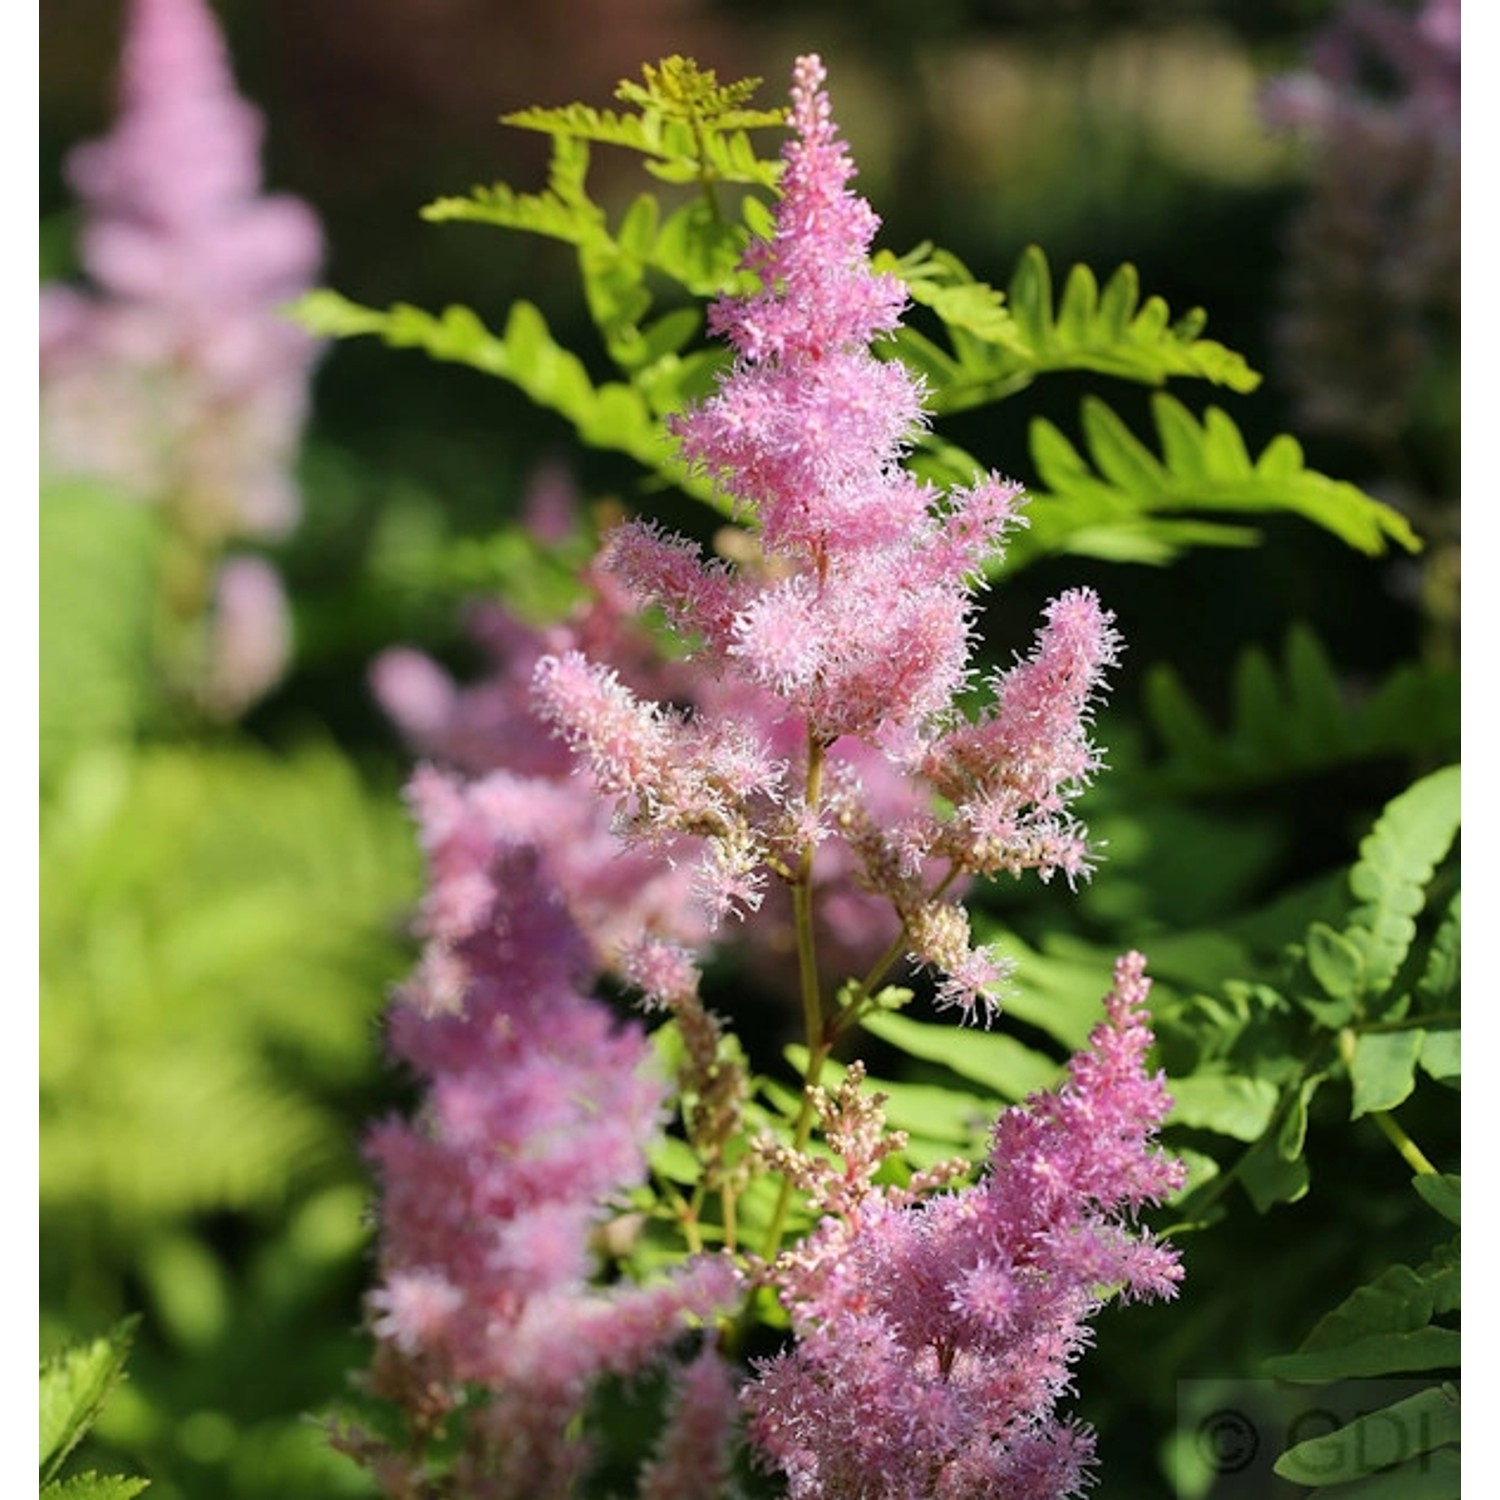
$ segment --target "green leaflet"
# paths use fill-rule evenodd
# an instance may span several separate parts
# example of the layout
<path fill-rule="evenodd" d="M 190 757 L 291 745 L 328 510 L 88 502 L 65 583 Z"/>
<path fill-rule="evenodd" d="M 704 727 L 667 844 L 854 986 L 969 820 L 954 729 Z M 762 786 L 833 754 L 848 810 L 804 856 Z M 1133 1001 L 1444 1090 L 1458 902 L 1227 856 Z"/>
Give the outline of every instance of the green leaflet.
<path fill-rule="evenodd" d="M 948 1067 L 953 1073 L 994 1093 L 1000 1100 L 1017 1101 L 1054 1084 L 1061 1068 L 1053 1059 L 1004 1034 L 981 1032 L 961 1026 L 920 1022 L 903 1015 L 876 1012 L 862 1023 L 865 1030 L 914 1057 Z"/>
<path fill-rule="evenodd" d="M 1209 1130 L 1244 1141 L 1257 1141 L 1271 1123 L 1278 1097 L 1277 1090 L 1267 1079 L 1250 1076 L 1200 1073 L 1188 1077 L 1169 1079 L 1168 1087 L 1173 1099 L 1173 1107 L 1167 1123 Z"/>
<path fill-rule="evenodd" d="M 107 1334 L 85 1344 L 66 1349 L 41 1364 L 39 1391 L 39 1464 L 42 1483 L 50 1481 L 96 1419 L 108 1395 L 122 1377 L 137 1319 L 132 1317 L 121 1322 Z"/>
<path fill-rule="evenodd" d="M 1408 551 L 1418 551 L 1419 542 L 1404 516 L 1345 482 L 1334 480 L 1303 466 L 1300 446 L 1290 437 L 1278 437 L 1253 460 L 1233 420 L 1219 408 L 1209 407 L 1201 422 L 1174 398 L 1162 392 L 1151 399 L 1161 453 L 1152 452 L 1099 398 L 1086 397 L 1081 411 L 1087 458 L 1051 422 L 1038 418 L 1031 426 L 1031 453 L 1041 483 L 1027 510 L 1031 526 L 1024 542 L 1028 551 L 1081 551 L 1081 538 L 1100 556 L 1116 555 L 1139 532 L 1149 539 L 1158 521 L 1188 512 L 1238 516 L 1281 512 L 1301 515 L 1367 555 L 1381 555 L 1392 543 Z"/>
<path fill-rule="evenodd" d="M 474 188 L 468 197 L 443 197 L 423 207 L 422 218 L 435 223 L 454 221 L 484 223 L 548 236 L 579 246 L 603 236 L 604 211 L 587 197 L 585 181 L 589 159 L 588 149 L 584 142 L 561 138 L 554 147 L 548 190 L 541 194 L 519 193 L 502 183 Z"/>
<path fill-rule="evenodd" d="M 1415 915 L 1423 909 L 1426 884 L 1456 838 L 1460 820 L 1460 769 L 1455 765 L 1428 775 L 1388 805 L 1372 831 L 1360 845 L 1360 858 L 1350 874 L 1350 890 L 1359 904 L 1353 911 L 1348 935 L 1361 945 L 1372 992 L 1392 983 L 1416 935 Z"/>
<path fill-rule="evenodd" d="M 1461 1177 L 1455 1174 L 1423 1173 L 1413 1178 L 1412 1185 L 1427 1204 L 1455 1225 L 1461 1224 Z"/>
<path fill-rule="evenodd" d="M 1338 1487 L 1460 1441 L 1460 1402 L 1455 1386 L 1433 1387 L 1357 1419 L 1334 1431 L 1311 1438 L 1286 1451 L 1275 1463 L 1275 1473 L 1295 1483 Z M 1413 1464 L 1404 1477 L 1411 1487 L 1389 1491 L 1393 1495 L 1446 1493 L 1436 1489 L 1424 1489 L 1417 1479 L 1423 1467 Z"/>
<path fill-rule="evenodd" d="M 55 1481 L 44 1486 L 40 1492 L 41 1500 L 130 1500 L 148 1487 L 149 1480 L 119 1476 L 103 1476 L 90 1472 L 61 1481 Z"/>
<path fill-rule="evenodd" d="M 704 502 L 717 503 L 711 483 L 689 472 L 675 456 L 675 443 L 637 384 L 612 380 L 596 386 L 581 361 L 555 341 L 541 312 L 525 300 L 513 304 L 503 332 L 497 336 L 465 307 L 450 307 L 439 317 L 399 302 L 385 312 L 356 305 L 333 291 L 308 293 L 294 308 L 298 318 L 315 334 L 340 337 L 375 335 L 393 347 L 419 347 L 436 359 L 465 364 L 513 383 L 539 404 L 570 420 L 584 443 L 624 453 Z M 661 358 L 684 383 L 701 381 L 703 369 L 669 352 Z M 657 384 L 658 399 L 669 382 L 664 374 Z"/>
<path fill-rule="evenodd" d="M 1425 1032 L 1422 1050 L 1419 1061 L 1421 1068 L 1437 1081 L 1457 1086 L 1461 1073 L 1461 1032 L 1456 1026 L 1450 1029 Z"/>
<path fill-rule="evenodd" d="M 1325 993 L 1335 1004 L 1322 1019 L 1328 1024 L 1339 1024 L 1352 1014 L 1367 985 L 1365 967 L 1359 946 L 1327 924 L 1316 922 L 1309 927 L 1305 942 L 1305 957 L 1309 970 Z"/>
<path fill-rule="evenodd" d="M 1432 1326 L 1409 1330 L 1381 1331 L 1334 1349 L 1311 1349 L 1266 1361 L 1267 1372 L 1281 1378 L 1315 1383 L 1347 1378 L 1363 1378 L 1407 1372 L 1454 1368 L 1460 1364 L 1461 1342 L 1458 1331 Z"/>
<path fill-rule="evenodd" d="M 747 108 L 761 81 L 752 77 L 721 86 L 713 70 L 701 68 L 691 59 L 676 55 L 642 69 L 642 81 L 623 80 L 614 97 L 637 108 L 637 113 L 618 113 L 577 104 L 556 108 L 533 108 L 505 115 L 502 123 L 548 133 L 556 140 L 588 140 L 635 150 L 652 159 L 650 167 L 666 181 L 690 181 L 700 177 L 773 186 L 779 174 L 779 162 L 758 160 L 746 131 L 784 125 L 784 111 Z"/>
<path fill-rule="evenodd" d="M 899 259 L 886 251 L 875 257 L 875 268 L 902 276 L 914 302 L 931 310 L 943 325 L 947 348 L 911 328 L 899 332 L 895 347 L 927 377 L 932 411 L 944 415 L 996 401 L 1027 387 L 1038 374 L 1080 369 L 1157 386 L 1174 377 L 1202 378 L 1242 392 L 1255 389 L 1260 379 L 1239 354 L 1199 336 L 1205 319 L 1199 309 L 1174 322 L 1159 296 L 1141 302 L 1138 273 L 1129 263 L 1119 267 L 1101 289 L 1091 269 L 1075 264 L 1066 277 L 1060 301 L 1054 310 L 1051 273 L 1043 251 L 1032 245 L 1022 254 L 1005 294 L 974 278 L 955 255 L 924 243 Z"/>
<path fill-rule="evenodd" d="M 1273 1116 L 1270 1128 L 1250 1149 L 1239 1163 L 1240 1178 L 1257 1211 L 1263 1213 L 1279 1202 L 1296 1202 L 1305 1195 L 1310 1184 L 1310 1172 L 1303 1154 L 1307 1129 L 1309 1104 L 1327 1075 L 1316 1073 L 1309 1077 L 1296 1080 L 1283 1092 L 1277 1114 Z"/>
<path fill-rule="evenodd" d="M 1367 1033 L 1356 1038 L 1350 1069 L 1353 1096 L 1351 1118 L 1355 1119 L 1372 1111 L 1393 1109 L 1410 1095 L 1415 1084 L 1415 1070 L 1423 1049 L 1426 1034 L 1419 1030 L 1404 1030 L 1387 1033 Z"/>
<path fill-rule="evenodd" d="M 1417 1457 L 1389 1469 L 1363 1475 L 1359 1479 L 1317 1492 L 1321 1500 L 1461 1500 L 1461 1468 L 1459 1452 L 1456 1447 L 1444 1447 L 1424 1452 Z"/>
<path fill-rule="evenodd" d="M 1318 1322 L 1296 1352 L 1266 1360 L 1265 1372 L 1275 1378 L 1313 1382 L 1458 1367 L 1460 1355 L 1459 1332 L 1433 1321 L 1458 1309 L 1460 1296 L 1460 1262 L 1456 1241 L 1440 1248 L 1419 1268 L 1396 1265 L 1353 1293 Z"/>
<path fill-rule="evenodd" d="M 1145 703 L 1151 727 L 1166 752 L 1165 763 L 1154 775 L 1177 790 L 1200 792 L 1242 790 L 1359 761 L 1399 755 L 1446 756 L 1459 741 L 1459 684 L 1456 674 L 1403 665 L 1355 702 L 1315 634 L 1301 623 L 1290 626 L 1278 664 L 1253 647 L 1235 664 L 1230 723 L 1224 731 L 1216 729 L 1168 664 L 1153 664 L 1145 679 Z"/>
<path fill-rule="evenodd" d="M 1459 994 L 1461 959 L 1461 896 L 1455 892 L 1429 951 L 1427 964 L 1418 982 L 1417 991 L 1422 1010 L 1441 1010 L 1456 1007 Z"/>

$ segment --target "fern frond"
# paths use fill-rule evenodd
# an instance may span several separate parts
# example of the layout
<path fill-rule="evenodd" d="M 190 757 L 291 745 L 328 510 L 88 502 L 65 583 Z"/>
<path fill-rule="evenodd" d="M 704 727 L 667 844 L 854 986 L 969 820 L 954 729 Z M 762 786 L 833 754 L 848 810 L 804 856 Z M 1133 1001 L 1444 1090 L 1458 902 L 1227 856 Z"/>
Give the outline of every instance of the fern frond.
<path fill-rule="evenodd" d="M 1231 722 L 1223 732 L 1215 728 L 1168 664 L 1153 664 L 1145 678 L 1145 703 L 1149 724 L 1166 751 L 1166 761 L 1155 776 L 1177 789 L 1200 793 L 1230 792 L 1388 756 L 1446 756 L 1457 743 L 1461 708 L 1456 674 L 1407 664 L 1399 667 L 1359 701 L 1350 694 L 1319 640 L 1305 625 L 1294 624 L 1288 632 L 1279 666 L 1257 647 L 1245 652 L 1234 667 Z"/>
<path fill-rule="evenodd" d="M 439 316 L 400 302 L 385 311 L 360 306 L 329 290 L 308 293 L 296 306 L 296 315 L 313 333 L 341 337 L 372 335 L 397 348 L 420 348 L 436 359 L 463 364 L 510 381 L 539 405 L 567 418 L 585 444 L 626 454 L 653 474 L 721 510 L 725 505 L 708 480 L 689 471 L 677 456 L 675 443 L 660 416 L 690 391 L 709 385 L 721 356 L 683 357 L 664 350 L 651 381 L 654 400 L 649 403 L 639 384 L 611 381 L 595 385 L 580 359 L 555 341 L 540 310 L 525 300 L 513 304 L 501 335 L 490 331 L 470 309 L 453 305 Z"/>
<path fill-rule="evenodd" d="M 603 234 L 605 212 L 588 197 L 585 182 L 589 160 L 587 144 L 565 137 L 555 143 L 548 190 L 541 194 L 518 193 L 504 183 L 475 187 L 467 197 L 443 197 L 423 207 L 422 217 L 429 222 L 459 221 L 485 223 L 500 227 L 541 234 L 577 245 L 596 240 Z"/>
<path fill-rule="evenodd" d="M 668 182 L 729 182 L 772 188 L 781 171 L 779 162 L 758 157 L 747 131 L 785 125 L 785 111 L 747 108 L 761 81 L 752 77 L 721 86 L 713 70 L 699 68 L 692 60 L 675 55 L 642 69 L 642 83 L 624 79 L 616 89 L 616 98 L 637 108 L 635 114 L 575 104 L 559 108 L 530 108 L 502 116 L 502 123 L 549 134 L 557 145 L 563 141 L 597 143 L 635 150 L 648 158 L 647 169 Z"/>
<path fill-rule="evenodd" d="M 1348 937 L 1360 948 L 1369 987 L 1377 992 L 1391 985 L 1417 934 L 1415 918 L 1425 905 L 1427 884 L 1456 837 L 1460 823 L 1460 767 L 1453 765 L 1426 776 L 1389 804 L 1360 846 L 1360 858 L 1350 874 L 1350 890 L 1359 904 L 1352 913 Z"/>
<path fill-rule="evenodd" d="M 281 1202 L 289 1186 L 347 1160 L 349 1145 L 338 1102 L 373 1066 L 371 1028 L 381 991 L 404 963 L 397 925 L 417 886 L 416 857 L 400 809 L 361 785 L 354 767 L 334 751 L 309 748 L 284 758 L 249 749 L 160 748 L 138 753 L 117 749 L 76 756 L 57 776 L 43 803 L 40 1049 L 40 1190 L 46 1235 L 80 1223 L 132 1230 L 201 1210 L 257 1208 Z M 132 1236 L 120 1233 L 116 1253 L 124 1254 Z"/>
<path fill-rule="evenodd" d="M 1201 378 L 1243 393 L 1257 387 L 1260 378 L 1240 355 L 1217 342 L 1199 337 L 1206 319 L 1197 308 L 1173 322 L 1167 304 L 1157 295 L 1141 301 L 1138 273 L 1129 263 L 1119 267 L 1101 288 L 1090 268 L 1075 264 L 1066 278 L 1060 303 L 1054 307 L 1051 272 L 1043 252 L 1033 245 L 1021 257 L 1006 294 L 974 278 L 953 254 L 924 244 L 900 259 L 886 253 L 876 258 L 877 268 L 901 275 L 914 301 L 931 309 L 942 323 L 950 347 L 945 349 L 910 328 L 897 335 L 896 348 L 928 381 L 931 407 L 938 414 L 961 411 L 1015 394 L 1043 373 L 1078 369 L 1157 386 L 1174 377 Z"/>
<path fill-rule="evenodd" d="M 1356 487 L 1304 467 L 1301 448 L 1291 436 L 1278 436 L 1253 460 L 1234 421 L 1219 408 L 1209 407 L 1201 422 L 1173 397 L 1161 392 L 1151 400 L 1160 448 L 1159 455 L 1134 436 L 1112 409 L 1097 398 L 1085 398 L 1081 414 L 1088 459 L 1051 423 L 1039 417 L 1031 426 L 1030 447 L 1042 488 L 1028 507 L 1032 547 L 1128 557 L 1139 540 L 1151 541 L 1162 518 L 1191 513 L 1300 515 L 1367 555 L 1381 555 L 1392 543 L 1414 553 L 1421 546 L 1407 519 L 1394 509 L 1366 495 Z"/>

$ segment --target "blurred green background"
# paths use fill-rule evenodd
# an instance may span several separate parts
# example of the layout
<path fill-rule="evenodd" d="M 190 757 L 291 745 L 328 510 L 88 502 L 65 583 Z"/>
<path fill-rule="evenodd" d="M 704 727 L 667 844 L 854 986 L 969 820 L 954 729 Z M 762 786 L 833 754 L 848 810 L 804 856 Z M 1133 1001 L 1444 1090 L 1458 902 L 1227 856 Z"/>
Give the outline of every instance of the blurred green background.
<path fill-rule="evenodd" d="M 562 459 L 587 500 L 637 497 L 626 461 L 577 447 L 567 426 L 497 381 L 362 340 L 327 351 L 300 468 L 306 517 L 276 555 L 294 602 L 297 650 L 291 675 L 238 729 L 184 745 L 135 733 L 130 664 L 101 655 L 100 641 L 129 639 L 148 573 L 138 519 L 74 485 L 50 508 L 43 537 L 42 1320 L 44 1350 L 143 1311 L 129 1378 L 101 1424 L 97 1462 L 149 1474 L 161 1499 L 369 1494 L 368 1484 L 301 1414 L 327 1408 L 364 1357 L 357 1330 L 368 1243 L 358 1137 L 367 1119 L 404 1101 L 380 1060 L 378 1015 L 414 953 L 405 931 L 420 875 L 398 793 L 409 760 L 371 701 L 365 673 L 384 646 L 412 642 L 463 668 L 459 582 L 429 561 L 514 517 L 537 466 Z M 494 323 L 521 294 L 539 303 L 564 345 L 595 347 L 567 250 L 535 238 L 419 221 L 423 202 L 491 180 L 538 187 L 546 143 L 496 121 L 526 104 L 607 103 L 616 82 L 667 53 L 689 53 L 724 78 L 764 77 L 763 103 L 779 100 L 794 55 L 822 53 L 838 118 L 894 251 L 930 238 L 1000 285 L 1027 244 L 1106 273 L 1127 259 L 1174 310 L 1205 306 L 1209 335 L 1242 351 L 1267 380 L 1233 410 L 1254 451 L 1283 430 L 1302 437 L 1310 464 L 1405 508 L 1435 543 L 1424 558 L 1365 559 L 1302 522 L 1270 521 L 1258 549 L 1194 553 L 1164 571 L 1066 557 L 1027 569 L 989 607 L 997 659 L 1023 644 L 1041 603 L 1064 586 L 1092 582 L 1116 612 L 1129 647 L 1100 736 L 1127 778 L 1098 808 L 1116 843 L 1081 915 L 1065 914 L 1057 892 L 1010 916 L 1033 934 L 1071 924 L 1096 941 L 1207 921 L 1346 863 L 1371 815 L 1452 738 L 1438 723 L 1428 743 L 1180 795 L 1155 815 L 1127 801 L 1160 755 L 1142 703 L 1147 666 L 1168 662 L 1215 723 L 1231 715 L 1235 662 L 1251 647 L 1279 657 L 1293 621 L 1316 632 L 1355 704 L 1400 666 L 1456 664 L 1457 324 L 1440 323 L 1406 423 L 1385 445 L 1299 427 L 1294 382 L 1274 339 L 1292 230 L 1312 180 L 1308 154 L 1260 122 L 1256 95 L 1270 77 L 1299 67 L 1334 7 L 1309 0 L 867 0 L 860 4 L 678 0 L 346 0 L 340 6 L 233 0 L 220 6 L 241 92 L 266 112 L 265 182 L 312 204 L 328 237 L 325 282 L 363 302 L 468 303 Z M 1131 1390 L 1134 1346 L 1156 1340 L 1151 1369 L 1195 1378 L 1204 1347 L 1289 1347 L 1353 1275 L 1403 1254 L 1400 1231 L 1373 1248 L 1378 1192 L 1360 1218 L 1335 1191 L 1302 1228 L 1305 1284 L 1258 1329 L 1225 1332 L 1231 1253 L 1188 1247 L 1189 1293 L 1180 1307 L 1108 1314 L 1097 1369 L 1084 1365 L 1081 1409 L 1100 1421 L 1107 1495 L 1159 1494 L 1160 1408 Z M 69 148 L 107 129 L 121 12 L 114 0 L 51 0 L 41 11 L 42 276 L 73 275 L 74 214 L 60 167 Z M 1069 428 L 1091 378 L 1064 376 L 945 427 L 945 434 L 1025 482 L 1027 421 L 1042 414 Z M 1285 1229 L 1247 1215 L 1236 1254 L 1272 1254 Z M 1143 422 L 1147 394 L 1111 386 L 1117 410 Z M 618 194 L 639 189 L 622 159 Z"/>

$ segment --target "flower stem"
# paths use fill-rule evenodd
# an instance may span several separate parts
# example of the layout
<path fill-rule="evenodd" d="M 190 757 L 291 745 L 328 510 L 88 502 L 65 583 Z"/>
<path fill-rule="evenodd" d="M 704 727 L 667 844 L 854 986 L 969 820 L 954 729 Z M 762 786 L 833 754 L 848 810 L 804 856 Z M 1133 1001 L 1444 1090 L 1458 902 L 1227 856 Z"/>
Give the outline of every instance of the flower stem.
<path fill-rule="evenodd" d="M 804 1030 L 808 1059 L 804 1073 L 802 1102 L 794 1128 L 793 1147 L 802 1149 L 810 1137 L 814 1113 L 810 1091 L 817 1085 L 832 1042 L 824 1023 L 815 942 L 812 874 L 816 842 L 809 837 L 801 850 L 792 882 L 793 913 Z M 807 774 L 803 803 L 811 814 L 819 805 L 826 748 L 809 729 Z M 793 1189 L 790 1179 L 784 1177 L 762 1252 L 767 1261 L 774 1256 L 780 1244 Z"/>
<path fill-rule="evenodd" d="M 1369 1115 L 1407 1163 L 1419 1175 L 1435 1175 L 1437 1170 L 1415 1143 L 1389 1112 L 1376 1110 Z"/>

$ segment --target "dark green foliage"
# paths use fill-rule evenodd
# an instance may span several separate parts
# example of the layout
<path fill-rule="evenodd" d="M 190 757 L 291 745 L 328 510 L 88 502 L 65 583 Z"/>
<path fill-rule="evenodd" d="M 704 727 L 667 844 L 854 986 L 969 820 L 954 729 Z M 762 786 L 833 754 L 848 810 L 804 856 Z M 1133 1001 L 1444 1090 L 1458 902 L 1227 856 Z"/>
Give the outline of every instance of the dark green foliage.
<path fill-rule="evenodd" d="M 1119 266 L 1101 289 L 1091 269 L 1075 264 L 1066 279 L 1060 304 L 1054 309 L 1051 273 L 1043 250 L 1032 245 L 1022 254 L 1005 294 L 974 278 L 953 254 L 924 243 L 898 260 L 887 252 L 876 259 L 877 269 L 893 271 L 904 279 L 914 302 L 935 312 L 949 345 L 946 349 L 910 327 L 900 330 L 895 341 L 902 358 L 925 376 L 934 413 L 951 413 L 990 403 L 1024 389 L 1041 373 L 1080 369 L 1157 386 L 1174 377 L 1202 378 L 1243 393 L 1254 389 L 1261 380 L 1240 355 L 1215 342 L 1198 337 L 1207 320 L 1199 308 L 1174 321 L 1164 300 L 1155 295 L 1141 303 L 1138 271 L 1129 264 Z"/>
<path fill-rule="evenodd" d="M 1232 676 L 1231 723 L 1223 734 L 1214 729 L 1205 713 L 1194 703 L 1170 663 L 1153 663 L 1145 677 L 1145 703 L 1150 725 L 1168 755 L 1159 774 L 1177 789 L 1198 794 L 1244 790 L 1361 761 L 1439 753 L 1457 740 L 1460 704 L 1458 674 L 1408 663 L 1395 668 L 1388 677 L 1355 700 L 1318 639 L 1306 625 L 1294 624 L 1287 633 L 1279 669 L 1260 648 L 1249 648 L 1236 663 Z"/>
<path fill-rule="evenodd" d="M 1310 1188 L 1306 1151 L 1309 1107 L 1321 1086 L 1341 1078 L 1349 1087 L 1348 1119 L 1375 1113 L 1388 1122 L 1388 1112 L 1409 1098 L 1431 1046 L 1432 1075 L 1450 1077 L 1449 1042 L 1456 1038 L 1459 1017 L 1456 978 L 1457 913 L 1456 893 L 1439 925 L 1432 912 L 1419 928 L 1436 868 L 1448 852 L 1458 829 L 1458 767 L 1427 776 L 1391 802 L 1364 842 L 1348 878 L 1349 899 L 1339 924 L 1313 921 L 1299 942 L 1289 946 L 1277 982 L 1242 982 L 1225 988 L 1230 1011 L 1220 1001 L 1193 996 L 1172 1014 L 1167 1026 L 1174 1043 L 1187 1042 L 1197 1054 L 1197 1067 L 1173 1067 L 1173 1075 L 1230 1074 L 1254 1078 L 1277 1089 L 1277 1101 L 1251 1145 L 1222 1177 L 1191 1195 L 1181 1207 L 1189 1221 L 1222 1211 L 1217 1202 L 1229 1181 L 1237 1178 L 1262 1212 L 1278 1201 L 1296 1201 Z M 1441 974 L 1413 997 L 1411 976 Z"/>
<path fill-rule="evenodd" d="M 1351 1379 L 1458 1371 L 1461 1361 L 1457 1320 L 1462 1299 L 1459 1245 L 1457 1235 L 1416 1268 L 1395 1265 L 1353 1293 L 1315 1325 L 1296 1352 L 1266 1360 L 1266 1372 L 1283 1380 L 1315 1384 Z M 1340 1429 L 1297 1443 L 1276 1460 L 1276 1473 L 1296 1483 L 1320 1486 L 1318 1494 L 1332 1500 L 1359 1500 L 1419 1496 L 1435 1500 L 1456 1500 L 1459 1495 L 1460 1402 L 1457 1384 L 1440 1378 L 1412 1395 L 1364 1414 Z M 1421 1197 L 1456 1226 L 1459 1221 L 1459 1177 L 1425 1173 L 1412 1180 Z"/>

